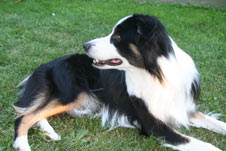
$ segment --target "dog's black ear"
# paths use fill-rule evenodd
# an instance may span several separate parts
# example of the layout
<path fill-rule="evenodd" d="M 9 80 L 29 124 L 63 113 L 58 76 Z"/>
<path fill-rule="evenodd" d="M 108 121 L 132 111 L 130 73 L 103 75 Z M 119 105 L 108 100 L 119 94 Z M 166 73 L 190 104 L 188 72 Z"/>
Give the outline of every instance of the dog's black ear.
<path fill-rule="evenodd" d="M 145 15 L 134 14 L 133 16 L 134 16 L 137 27 L 137 33 L 139 36 L 140 37 L 145 39 L 146 40 L 147 40 L 154 36 L 156 31 L 157 31 L 156 28 L 157 28 L 157 24 L 155 20 L 156 18 L 151 16 Z"/>
<path fill-rule="evenodd" d="M 140 38 L 139 42 L 140 48 L 139 46 L 144 62 L 145 68 L 152 74 L 156 76 L 160 79 L 161 79 L 161 70 L 157 62 L 157 59 L 162 56 L 168 57 L 169 53 L 172 52 L 171 42 L 167 32 L 164 27 L 161 23 L 156 17 L 145 15 L 134 14 L 133 16 L 136 22 L 137 30 L 137 34 L 138 34 Z"/>

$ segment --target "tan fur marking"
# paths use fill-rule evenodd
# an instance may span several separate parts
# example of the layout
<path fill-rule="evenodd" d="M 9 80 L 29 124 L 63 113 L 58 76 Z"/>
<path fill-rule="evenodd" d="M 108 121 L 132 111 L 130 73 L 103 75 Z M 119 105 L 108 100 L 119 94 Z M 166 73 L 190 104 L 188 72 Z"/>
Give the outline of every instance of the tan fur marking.
<path fill-rule="evenodd" d="M 129 46 L 134 54 L 138 57 L 141 57 L 141 55 L 137 47 L 133 44 L 129 44 Z M 157 77 L 159 80 L 161 84 L 163 80 L 163 76 L 160 70 L 160 73 L 156 72 Z"/>
<path fill-rule="evenodd" d="M 40 113 L 41 117 L 42 117 L 46 118 L 60 113 L 69 111 L 73 109 L 77 108 L 85 102 L 83 101 L 88 99 L 88 95 L 85 93 L 81 93 L 76 100 L 71 103 L 64 106 L 58 103 L 60 102 L 56 101 L 53 101 L 43 109 Z"/>
<path fill-rule="evenodd" d="M 134 54 L 139 57 L 141 57 L 141 56 L 137 48 L 134 44 L 129 44 L 129 46 Z"/>
<path fill-rule="evenodd" d="M 158 80 L 159 78 L 160 83 L 164 82 L 163 81 L 163 78 L 161 73 L 157 72 L 156 73 Z M 161 72 L 161 71 L 160 70 L 160 72 Z"/>
<path fill-rule="evenodd" d="M 190 118 L 197 119 L 205 119 L 205 115 L 202 113 L 198 111 L 190 114 Z"/>
<path fill-rule="evenodd" d="M 30 114 L 32 115 L 26 115 L 23 117 L 21 122 L 18 128 L 18 137 L 22 136 L 26 136 L 30 127 L 35 124 L 38 120 L 38 116 L 34 114 Z"/>
<path fill-rule="evenodd" d="M 54 100 L 49 103 L 49 104 L 39 111 L 33 112 L 36 110 L 31 110 L 33 111 L 31 114 L 31 111 L 25 113 L 23 118 L 22 119 L 20 126 L 19 124 L 18 132 L 18 136 L 23 136 L 27 135 L 27 133 L 30 127 L 42 119 L 46 119 L 51 116 L 61 113 L 69 111 L 73 109 L 77 108 L 83 104 L 86 99 L 87 101 L 89 96 L 85 93 L 81 93 L 76 100 L 69 104 L 65 105 L 60 104 L 58 100 Z"/>

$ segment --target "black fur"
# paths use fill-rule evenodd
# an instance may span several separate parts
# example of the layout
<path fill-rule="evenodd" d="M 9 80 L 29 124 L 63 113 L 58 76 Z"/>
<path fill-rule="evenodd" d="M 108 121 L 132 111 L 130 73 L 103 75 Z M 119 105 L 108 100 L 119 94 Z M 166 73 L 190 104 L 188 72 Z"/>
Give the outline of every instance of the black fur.
<path fill-rule="evenodd" d="M 199 98 L 201 89 L 200 84 L 200 79 L 196 79 L 198 80 L 194 80 L 191 86 L 191 93 L 195 101 L 196 100 Z"/>
<path fill-rule="evenodd" d="M 74 54 L 76 55 L 71 55 L 59 58 L 46 64 L 41 65 L 40 67 L 36 69 L 28 80 L 26 84 L 22 89 L 26 89 L 25 90 L 20 97 L 20 101 L 14 104 L 17 106 L 26 108 L 30 106 L 31 103 L 37 98 L 40 93 L 45 93 L 47 100 L 51 100 L 56 98 L 60 100 L 62 104 L 66 104 L 72 102 L 80 93 L 84 91 L 91 94 L 90 90 L 98 88 L 93 87 L 97 81 L 99 77 L 99 71 L 91 66 L 93 60 L 84 55 Z"/>
<path fill-rule="evenodd" d="M 22 116 L 18 117 L 14 122 L 14 131 L 15 129 L 14 136 L 14 141 L 18 135 L 18 126 L 20 125 L 21 121 L 21 119 L 24 117 Z"/>
<path fill-rule="evenodd" d="M 158 77 L 162 74 L 156 60 L 158 57 L 163 56 L 168 57 L 169 54 L 175 55 L 172 49 L 171 42 L 168 36 L 168 34 L 164 27 L 159 20 L 155 17 L 154 16 L 142 15 L 135 14 L 133 17 L 129 18 L 124 22 L 120 24 L 116 27 L 113 35 L 111 39 L 111 41 L 115 46 L 120 54 L 128 60 L 130 64 L 141 68 L 145 68 L 148 71 L 153 75 L 156 76 L 161 79 L 163 77 Z M 133 44 L 139 48 L 140 54 L 142 56 L 141 58 L 131 52 L 130 44 Z M 114 35 L 118 35 L 116 34 L 120 35 L 120 39 L 113 39 Z"/>
<path fill-rule="evenodd" d="M 142 99 L 137 98 L 136 96 L 132 96 L 131 99 L 132 104 L 134 109 L 134 113 L 136 114 L 137 119 L 141 126 L 141 134 L 143 134 L 147 136 L 153 135 L 165 139 L 165 141 L 171 144 L 176 145 L 186 143 L 187 143 L 190 141 L 186 138 L 185 138 L 179 134 L 174 131 L 164 123 L 161 121 L 155 118 L 148 110 Z"/>
<path fill-rule="evenodd" d="M 165 138 L 167 142 L 170 142 L 171 144 L 184 143 L 188 142 L 188 140 L 179 135 L 174 132 L 168 127 L 163 123 L 150 114 L 147 108 L 141 99 L 128 95 L 125 82 L 125 74 L 123 71 L 113 70 L 98 70 L 92 66 L 92 60 L 85 55 L 81 55 L 75 54 L 76 55 L 71 55 L 57 59 L 49 63 L 41 65 L 40 67 L 36 69 L 30 78 L 25 86 L 25 90 L 19 101 L 15 105 L 22 107 L 29 107 L 33 100 L 26 100 L 28 97 L 33 98 L 37 98 L 38 94 L 43 92 L 47 92 L 47 101 L 51 101 L 53 99 L 58 99 L 61 104 L 67 104 L 75 100 L 78 95 L 82 92 L 86 92 L 91 95 L 95 95 L 101 103 L 109 107 L 111 116 L 117 111 L 121 115 L 127 116 L 131 124 L 137 121 L 142 134 L 148 136 L 153 135 Z M 16 130 L 19 123 L 20 123 L 21 117 L 15 120 L 15 130 Z M 15 131 L 15 137 L 17 136 L 17 131 Z"/>

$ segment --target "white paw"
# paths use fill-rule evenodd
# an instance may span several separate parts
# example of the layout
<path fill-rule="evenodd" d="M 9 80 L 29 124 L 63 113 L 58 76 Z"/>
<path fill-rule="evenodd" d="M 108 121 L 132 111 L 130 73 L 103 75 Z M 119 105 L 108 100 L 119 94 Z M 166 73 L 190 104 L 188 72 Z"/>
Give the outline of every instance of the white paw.
<path fill-rule="evenodd" d="M 55 140 L 56 141 L 61 140 L 61 136 L 56 133 L 52 127 L 48 122 L 46 119 L 43 119 L 39 121 L 38 124 L 43 132 L 45 132 L 45 133 L 51 140 Z"/>
<path fill-rule="evenodd" d="M 13 146 L 16 150 L 21 151 L 31 151 L 30 146 L 29 147 L 27 136 L 20 136 L 19 138 L 18 136 L 14 142 Z"/>
<path fill-rule="evenodd" d="M 61 136 L 54 132 L 55 133 L 51 132 L 53 133 L 46 133 L 47 136 L 52 140 L 56 141 L 61 140 Z"/>
<path fill-rule="evenodd" d="M 180 146 L 176 146 L 168 144 L 165 144 L 162 146 L 170 148 L 174 150 L 183 151 L 223 151 L 210 144 L 209 146 L 209 144 L 204 146 L 196 146 L 190 147 Z"/>
<path fill-rule="evenodd" d="M 162 146 L 170 148 L 174 150 L 185 151 L 222 151 L 222 150 L 218 148 L 211 144 L 204 142 L 201 141 L 196 139 L 192 139 L 189 143 L 182 144 L 177 146 L 169 144 L 165 144 Z"/>
<path fill-rule="evenodd" d="M 176 146 L 169 144 L 165 144 L 162 146 L 170 148 L 174 150 L 185 151 L 222 151 L 222 150 L 216 147 L 211 144 L 205 143 L 201 144 L 197 145 L 199 146 L 193 145 L 195 146 L 188 144 L 187 144 Z"/>
<path fill-rule="evenodd" d="M 222 150 L 218 148 L 211 144 L 207 144 L 203 149 L 203 151 L 222 151 Z"/>

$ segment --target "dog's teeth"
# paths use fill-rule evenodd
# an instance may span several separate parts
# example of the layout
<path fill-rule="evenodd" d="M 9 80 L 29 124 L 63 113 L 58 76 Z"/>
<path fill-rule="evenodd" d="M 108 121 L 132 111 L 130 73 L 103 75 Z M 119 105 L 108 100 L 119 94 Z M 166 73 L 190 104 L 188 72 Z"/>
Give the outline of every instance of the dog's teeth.
<path fill-rule="evenodd" d="M 101 61 L 97 59 L 95 59 L 94 58 L 93 63 L 97 63 Z"/>

